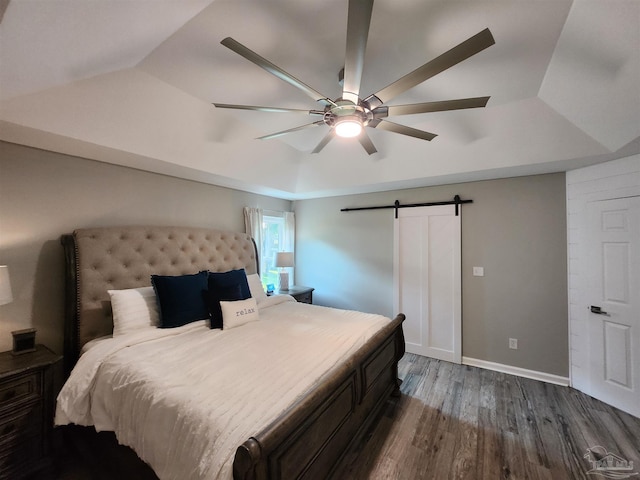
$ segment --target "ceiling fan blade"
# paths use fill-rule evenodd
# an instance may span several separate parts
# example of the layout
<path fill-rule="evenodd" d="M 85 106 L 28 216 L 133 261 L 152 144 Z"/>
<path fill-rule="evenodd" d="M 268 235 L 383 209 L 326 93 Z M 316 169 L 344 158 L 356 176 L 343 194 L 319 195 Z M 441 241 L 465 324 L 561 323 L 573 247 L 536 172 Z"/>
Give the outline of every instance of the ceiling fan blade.
<path fill-rule="evenodd" d="M 409 136 L 425 140 L 430 141 L 438 135 L 410 127 L 398 124 L 384 120 L 381 120 L 376 124 L 372 127 L 384 130 Z M 371 122 L 368 126 L 372 126 Z"/>
<path fill-rule="evenodd" d="M 265 140 L 275 138 L 286 134 L 305 129 L 325 124 L 324 121 L 319 121 L 307 124 L 289 129 L 270 134 L 258 138 L 256 139 Z"/>
<path fill-rule="evenodd" d="M 358 104 L 360 87 L 363 69 L 365 52 L 366 48 L 371 17 L 373 6 L 373 0 L 350 0 L 348 10 L 347 40 L 344 73 L 343 93 L 342 99 L 351 101 L 355 104 Z"/>
<path fill-rule="evenodd" d="M 371 155 L 377 152 L 377 150 L 372 142 L 370 138 L 364 130 L 358 137 L 358 139 L 360 143 L 364 148 L 369 155 Z"/>
<path fill-rule="evenodd" d="M 377 113 L 379 109 L 382 115 L 386 108 L 388 116 L 415 114 L 453 110 L 485 107 L 490 97 L 480 97 L 440 101 L 394 106 L 383 106 L 373 110 L 374 117 L 379 118 L 384 118 Z"/>
<path fill-rule="evenodd" d="M 387 102 L 391 99 L 430 78 L 495 44 L 495 41 L 489 29 L 487 28 L 434 59 L 394 82 L 366 99 L 371 107 L 376 107 Z"/>
<path fill-rule="evenodd" d="M 264 58 L 230 37 L 226 37 L 220 43 L 275 76 L 295 87 L 301 90 L 316 101 L 336 106 L 334 102 L 324 95 L 318 92 L 298 79 L 283 70 L 279 67 Z"/>
<path fill-rule="evenodd" d="M 312 110 L 296 109 L 275 107 L 259 106 L 240 105 L 232 104 L 226 104 L 212 103 L 216 108 L 235 109 L 267 112 L 276 113 L 302 113 L 310 115 L 324 115 L 324 111 L 318 110 Z"/>
<path fill-rule="evenodd" d="M 327 134 L 314 149 L 311 153 L 318 153 L 333 139 L 335 132 L 336 131 L 332 128 Z"/>

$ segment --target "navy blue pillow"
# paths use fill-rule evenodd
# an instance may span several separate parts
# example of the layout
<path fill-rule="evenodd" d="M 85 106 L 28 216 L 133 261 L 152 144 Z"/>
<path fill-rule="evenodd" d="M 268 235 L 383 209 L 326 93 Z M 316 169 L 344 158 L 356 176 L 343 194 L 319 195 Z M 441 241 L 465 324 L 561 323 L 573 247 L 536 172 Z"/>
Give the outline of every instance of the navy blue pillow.
<path fill-rule="evenodd" d="M 240 269 L 222 273 L 214 272 L 209 272 L 208 281 L 208 289 L 204 296 L 209 312 L 211 328 L 222 328 L 223 324 L 222 313 L 220 305 L 220 301 L 228 301 L 243 300 L 251 297 L 250 289 L 248 283 L 245 270 Z"/>
<path fill-rule="evenodd" d="M 241 295 L 243 295 L 243 299 L 250 298 L 251 296 L 250 290 L 245 269 L 238 269 L 222 273 L 216 272 L 208 272 L 208 282 L 209 288 L 229 287 L 239 284 L 241 289 Z"/>
<path fill-rule="evenodd" d="M 203 293 L 208 287 L 208 272 L 203 271 L 196 274 L 177 276 L 169 276 L 151 275 L 151 281 L 157 297 L 160 314 L 159 328 L 171 328 L 180 326 L 195 321 L 209 318 L 207 306 L 203 298 Z"/>

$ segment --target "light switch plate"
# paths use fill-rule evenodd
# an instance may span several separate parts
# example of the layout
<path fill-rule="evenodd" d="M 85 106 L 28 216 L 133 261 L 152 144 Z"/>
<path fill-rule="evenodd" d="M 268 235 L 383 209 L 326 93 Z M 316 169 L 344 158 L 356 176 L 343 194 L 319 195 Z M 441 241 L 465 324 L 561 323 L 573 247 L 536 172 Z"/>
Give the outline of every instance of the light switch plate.
<path fill-rule="evenodd" d="M 473 267 L 473 276 L 484 276 L 484 268 L 482 267 Z"/>

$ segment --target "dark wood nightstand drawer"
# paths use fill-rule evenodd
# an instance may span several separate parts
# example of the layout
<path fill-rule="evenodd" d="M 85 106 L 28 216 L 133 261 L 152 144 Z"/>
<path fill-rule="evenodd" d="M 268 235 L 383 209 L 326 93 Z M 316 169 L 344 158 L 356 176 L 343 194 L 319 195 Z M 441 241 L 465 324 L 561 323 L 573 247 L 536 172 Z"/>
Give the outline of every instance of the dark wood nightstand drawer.
<path fill-rule="evenodd" d="M 24 407 L 8 415 L 0 418 L 0 455 L 14 444 L 20 443 L 26 438 L 34 436 L 37 438 L 42 427 L 42 406 L 38 403 Z"/>
<path fill-rule="evenodd" d="M 42 463 L 42 459 L 44 454 L 43 444 L 40 440 L 40 435 L 36 434 L 29 437 L 24 437 L 18 442 L 9 445 L 6 449 L 0 450 L 0 480 L 21 478 L 26 474 L 33 470 L 34 464 Z"/>
<path fill-rule="evenodd" d="M 54 403 L 57 392 L 54 388 L 55 371 L 62 358 L 41 345 L 37 345 L 35 351 L 18 355 L 7 352 L 0 353 L 0 480 L 13 480 L 25 478 L 40 478 L 51 464 L 49 455 L 51 451 Z"/>
<path fill-rule="evenodd" d="M 308 287 L 298 286 L 294 286 L 286 290 L 278 290 L 276 294 L 287 294 L 292 296 L 297 302 L 302 303 L 313 304 L 313 294 L 314 288 Z"/>
<path fill-rule="evenodd" d="M 296 295 L 295 298 L 298 302 L 311 304 L 312 302 L 312 294 L 311 292 L 307 292 L 305 293 Z"/>
<path fill-rule="evenodd" d="M 37 372 L 24 375 L 8 381 L 0 383 L 0 415 L 6 409 L 13 408 L 18 403 L 26 402 L 39 399 L 41 395 L 40 380 L 40 374 Z"/>

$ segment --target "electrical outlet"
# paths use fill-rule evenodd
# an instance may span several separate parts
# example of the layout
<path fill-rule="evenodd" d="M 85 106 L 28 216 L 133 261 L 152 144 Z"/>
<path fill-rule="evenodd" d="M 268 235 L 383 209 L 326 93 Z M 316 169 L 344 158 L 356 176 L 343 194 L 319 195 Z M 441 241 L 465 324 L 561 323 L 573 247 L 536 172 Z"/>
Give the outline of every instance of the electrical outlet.
<path fill-rule="evenodd" d="M 509 338 L 509 348 L 512 349 L 518 349 L 518 340 L 515 338 Z"/>

